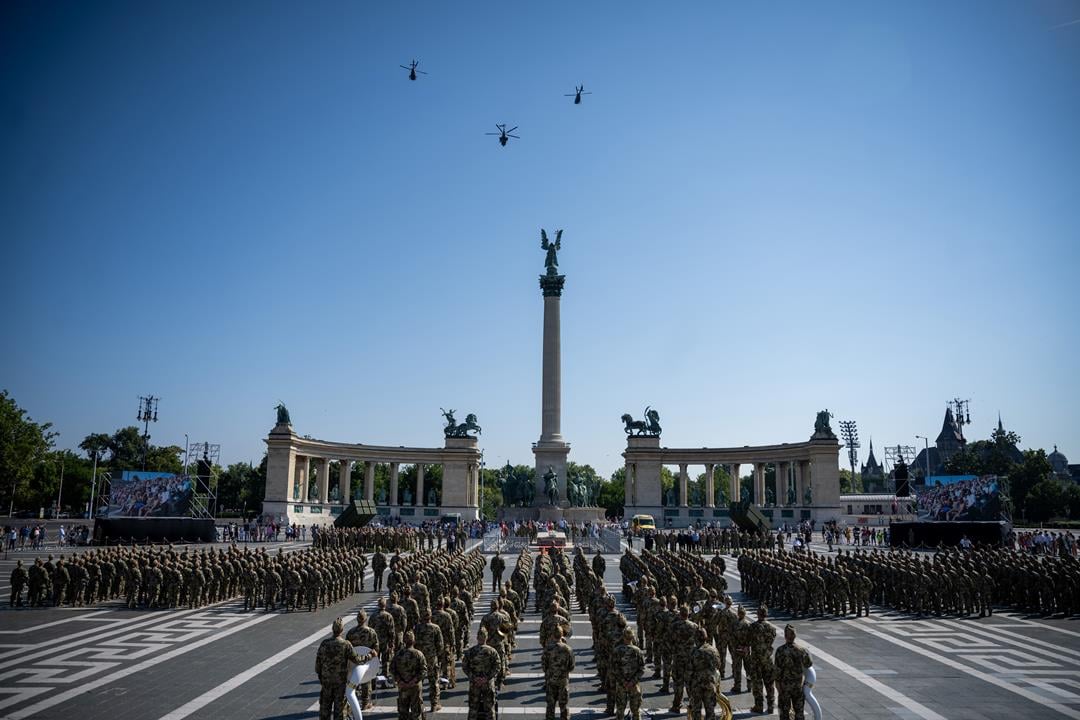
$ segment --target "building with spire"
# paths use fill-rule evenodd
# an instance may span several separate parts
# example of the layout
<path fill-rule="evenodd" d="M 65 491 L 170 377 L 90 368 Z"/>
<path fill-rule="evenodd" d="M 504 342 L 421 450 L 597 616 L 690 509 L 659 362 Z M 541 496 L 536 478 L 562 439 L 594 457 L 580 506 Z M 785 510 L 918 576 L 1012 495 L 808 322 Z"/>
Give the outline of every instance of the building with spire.
<path fill-rule="evenodd" d="M 869 448 L 869 455 L 866 463 L 861 466 L 861 476 L 864 492 L 873 493 L 881 493 L 885 491 L 885 476 L 884 467 L 877 460 L 874 453 L 873 443 L 871 437 Z"/>
<path fill-rule="evenodd" d="M 910 469 L 913 477 L 917 481 L 924 480 L 927 475 L 933 476 L 943 474 L 943 468 L 945 463 L 963 448 L 965 441 L 955 420 L 951 407 L 947 407 L 943 421 L 942 429 L 936 439 L 934 446 L 920 450 Z"/>

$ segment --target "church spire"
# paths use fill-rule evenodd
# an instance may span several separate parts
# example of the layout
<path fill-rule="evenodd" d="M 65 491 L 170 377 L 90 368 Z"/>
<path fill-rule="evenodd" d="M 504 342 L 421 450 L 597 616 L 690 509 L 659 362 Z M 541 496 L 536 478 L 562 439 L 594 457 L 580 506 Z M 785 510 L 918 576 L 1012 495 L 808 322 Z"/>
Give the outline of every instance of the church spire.
<path fill-rule="evenodd" d="M 998 414 L 999 415 L 997 428 L 999 432 L 1004 432 L 1002 420 L 1000 410 Z"/>

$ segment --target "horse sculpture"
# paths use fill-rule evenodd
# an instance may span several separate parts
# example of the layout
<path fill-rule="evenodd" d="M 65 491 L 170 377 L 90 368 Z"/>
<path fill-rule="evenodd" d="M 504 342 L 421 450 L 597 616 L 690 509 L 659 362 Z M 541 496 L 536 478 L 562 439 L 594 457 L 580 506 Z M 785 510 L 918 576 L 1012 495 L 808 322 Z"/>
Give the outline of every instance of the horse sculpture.
<path fill-rule="evenodd" d="M 454 416 L 455 409 L 448 410 L 442 409 L 442 413 L 447 423 L 444 429 L 444 435 L 447 437 L 470 437 L 469 433 L 474 431 L 477 435 L 481 434 L 481 428 L 478 424 L 476 415 L 472 413 L 468 414 L 464 423 L 458 424 Z"/>
<path fill-rule="evenodd" d="M 624 423 L 624 430 L 627 435 L 650 436 L 659 436 L 661 432 L 661 427 L 659 423 L 659 413 L 648 405 L 644 411 L 645 420 L 634 420 L 630 414 L 626 413 L 620 417 Z"/>

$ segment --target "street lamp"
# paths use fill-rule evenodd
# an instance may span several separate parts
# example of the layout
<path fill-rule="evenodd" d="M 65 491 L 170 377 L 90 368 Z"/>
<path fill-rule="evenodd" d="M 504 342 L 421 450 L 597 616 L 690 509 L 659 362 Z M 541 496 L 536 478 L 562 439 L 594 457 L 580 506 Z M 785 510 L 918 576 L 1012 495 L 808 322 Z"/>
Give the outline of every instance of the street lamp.
<path fill-rule="evenodd" d="M 485 467 L 484 456 L 484 451 L 482 448 L 480 452 L 479 471 L 479 491 L 478 504 L 479 516 L 482 521 L 484 519 L 483 496 L 483 489 L 484 479 L 483 472 Z"/>
<path fill-rule="evenodd" d="M 857 433 L 856 421 L 851 420 L 838 422 L 841 432 L 841 436 L 848 448 L 848 453 L 851 469 L 851 480 L 854 488 L 855 474 L 855 469 L 858 458 L 857 450 L 860 446 Z M 866 490 L 860 479 L 860 486 L 863 492 Z"/>
<path fill-rule="evenodd" d="M 930 475 L 929 455 L 928 448 L 928 437 L 919 435 L 914 435 L 918 439 L 924 439 L 924 452 L 926 469 L 926 473 L 924 483 L 928 482 Z"/>
<path fill-rule="evenodd" d="M 137 414 L 137 420 L 144 423 L 144 428 L 143 439 L 144 441 L 142 471 L 146 470 L 148 448 L 150 436 L 148 430 L 149 422 L 158 422 L 157 411 L 159 398 L 152 395 L 147 396 L 140 396 L 139 401 L 139 410 Z"/>

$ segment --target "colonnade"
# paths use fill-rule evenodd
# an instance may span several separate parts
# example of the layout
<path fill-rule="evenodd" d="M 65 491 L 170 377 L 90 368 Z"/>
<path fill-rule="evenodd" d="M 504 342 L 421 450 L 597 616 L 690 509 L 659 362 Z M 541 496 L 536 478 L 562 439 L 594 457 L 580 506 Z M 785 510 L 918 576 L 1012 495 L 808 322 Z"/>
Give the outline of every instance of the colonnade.
<path fill-rule="evenodd" d="M 753 480 L 750 500 L 759 505 L 766 505 L 766 465 L 773 464 L 776 470 L 776 496 L 774 506 L 793 506 L 806 505 L 806 488 L 810 485 L 811 465 L 809 460 L 751 463 Z M 741 488 L 740 469 L 744 463 L 705 463 L 704 496 L 701 507 L 716 507 L 716 467 L 723 467 L 730 477 L 727 495 L 729 502 L 741 499 Z M 678 506 L 689 507 L 690 463 L 679 463 L 677 476 Z M 625 470 L 628 479 L 636 472 L 636 463 L 627 461 Z M 794 502 L 787 501 L 794 487 Z"/>
<path fill-rule="evenodd" d="M 352 466 L 363 464 L 364 474 L 360 494 L 354 499 L 375 502 L 376 498 L 374 490 L 376 461 L 370 460 L 357 461 L 346 458 L 334 459 L 326 457 L 296 456 L 292 498 L 294 502 L 306 503 L 317 502 L 321 504 L 348 504 L 350 497 Z M 425 483 L 425 463 L 411 463 L 389 462 L 390 475 L 387 501 L 377 503 L 381 505 L 422 507 L 427 505 L 434 506 L 439 504 L 437 495 L 435 502 L 430 502 Z M 399 481 L 400 467 L 404 464 L 414 464 L 417 472 L 415 497 L 411 503 L 399 502 Z M 331 465 L 334 461 L 338 463 L 336 479 L 331 482 Z M 313 486 L 317 491 L 317 498 L 310 497 Z M 331 497 L 331 487 L 337 488 L 336 496 Z M 313 481 L 311 472 L 314 467 L 315 472 Z"/>

